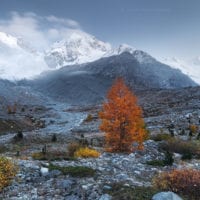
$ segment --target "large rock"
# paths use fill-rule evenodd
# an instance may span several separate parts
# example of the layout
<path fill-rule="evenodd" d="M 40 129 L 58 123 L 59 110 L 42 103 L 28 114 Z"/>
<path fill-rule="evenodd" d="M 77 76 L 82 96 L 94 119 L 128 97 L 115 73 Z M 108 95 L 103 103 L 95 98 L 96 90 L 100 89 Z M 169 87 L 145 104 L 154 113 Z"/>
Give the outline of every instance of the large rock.
<path fill-rule="evenodd" d="M 107 194 L 103 194 L 100 198 L 99 200 L 111 200 L 113 198 L 111 196 Z"/>
<path fill-rule="evenodd" d="M 162 192 L 155 194 L 152 198 L 152 200 L 182 200 L 182 198 L 181 198 L 176 194 L 172 192 Z"/>

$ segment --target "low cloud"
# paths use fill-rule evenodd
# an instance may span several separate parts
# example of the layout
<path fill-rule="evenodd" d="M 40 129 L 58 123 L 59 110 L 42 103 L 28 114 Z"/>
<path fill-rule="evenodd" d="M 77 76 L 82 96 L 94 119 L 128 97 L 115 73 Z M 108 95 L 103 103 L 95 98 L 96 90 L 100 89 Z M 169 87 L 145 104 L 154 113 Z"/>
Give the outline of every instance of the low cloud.
<path fill-rule="evenodd" d="M 8 18 L 6 19 L 1 19 L 0 22 L 0 31 L 19 37 L 21 37 L 27 42 L 31 44 L 35 49 L 44 50 L 48 48 L 52 43 L 63 38 L 67 35 L 67 33 L 73 29 L 81 29 L 81 28 L 80 24 L 76 21 L 71 19 L 65 18 L 60 18 L 53 15 L 47 16 L 39 16 L 36 14 L 32 12 L 28 12 L 20 14 L 21 13 L 15 12 L 11 12 Z"/>
<path fill-rule="evenodd" d="M 71 19 L 64 18 L 60 18 L 52 15 L 50 16 L 39 16 L 35 13 L 30 12 L 22 13 L 15 12 L 11 12 L 7 19 L 0 19 L 0 32 L 4 32 L 18 38 L 22 38 L 21 42 L 24 48 L 20 49 L 14 49 L 7 47 L 0 43 L 0 78 L 10 79 L 10 80 L 26 78 L 31 78 L 37 75 L 46 70 L 49 70 L 49 68 L 45 62 L 43 56 L 43 52 L 49 49 L 52 44 L 56 41 L 59 41 L 66 37 L 72 31 L 81 29 L 79 23 Z M 27 52 L 26 48 L 30 48 Z"/>
<path fill-rule="evenodd" d="M 80 24 L 76 21 L 71 19 L 61 18 L 55 16 L 53 15 L 49 15 L 51 16 L 47 16 L 45 17 L 47 21 L 58 24 L 62 26 L 66 26 L 71 28 L 80 29 Z"/>

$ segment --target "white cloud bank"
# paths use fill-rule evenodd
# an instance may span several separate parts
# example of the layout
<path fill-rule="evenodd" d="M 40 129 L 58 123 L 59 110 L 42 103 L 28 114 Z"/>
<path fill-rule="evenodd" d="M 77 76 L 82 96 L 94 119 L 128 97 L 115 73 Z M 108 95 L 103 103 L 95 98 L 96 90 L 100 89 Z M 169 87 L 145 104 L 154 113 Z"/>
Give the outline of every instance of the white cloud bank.
<path fill-rule="evenodd" d="M 70 32 L 75 29 L 81 29 L 79 23 L 71 19 L 60 18 L 52 15 L 50 16 L 39 16 L 32 12 L 28 12 L 21 14 L 17 12 L 10 12 L 8 19 L 0 19 L 0 31 L 22 39 L 18 41 L 19 45 L 18 49 L 14 48 L 13 50 L 11 46 L 7 45 L 5 40 L 0 40 L 0 78 L 10 79 L 11 80 L 15 79 L 30 78 L 41 73 L 42 72 L 49 69 L 44 60 L 42 55 L 44 51 L 50 47 L 55 41 L 59 41 L 67 37 Z"/>

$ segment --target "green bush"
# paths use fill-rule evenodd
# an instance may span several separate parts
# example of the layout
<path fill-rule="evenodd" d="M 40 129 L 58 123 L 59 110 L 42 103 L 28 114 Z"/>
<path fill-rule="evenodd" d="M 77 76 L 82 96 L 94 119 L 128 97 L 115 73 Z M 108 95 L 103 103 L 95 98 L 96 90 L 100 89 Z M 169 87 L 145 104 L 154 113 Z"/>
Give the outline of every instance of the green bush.
<path fill-rule="evenodd" d="M 174 161 L 173 157 L 173 153 L 169 152 L 170 151 L 166 151 L 165 154 L 165 159 L 163 161 L 164 165 L 170 165 L 171 166 L 172 165 Z"/>
<path fill-rule="evenodd" d="M 150 160 L 152 161 L 147 161 L 146 164 L 154 166 L 165 166 L 163 160 Z"/>
<path fill-rule="evenodd" d="M 57 170 L 61 171 L 64 175 L 70 175 L 74 177 L 87 177 L 94 176 L 96 171 L 93 169 L 88 167 L 82 166 L 69 166 L 63 167 L 56 165 L 50 164 L 49 166 L 49 170 Z"/>
<path fill-rule="evenodd" d="M 51 140 L 53 142 L 57 142 L 57 138 L 56 134 L 53 134 Z"/>
<path fill-rule="evenodd" d="M 146 164 L 154 166 L 161 166 L 172 165 L 174 161 L 173 156 L 173 154 L 169 152 L 165 152 L 165 158 L 162 160 L 155 160 L 147 161 Z"/>
<path fill-rule="evenodd" d="M 14 142 L 18 142 L 24 139 L 22 138 L 24 137 L 22 131 L 18 131 L 16 135 L 15 135 L 13 139 L 14 139 Z"/>

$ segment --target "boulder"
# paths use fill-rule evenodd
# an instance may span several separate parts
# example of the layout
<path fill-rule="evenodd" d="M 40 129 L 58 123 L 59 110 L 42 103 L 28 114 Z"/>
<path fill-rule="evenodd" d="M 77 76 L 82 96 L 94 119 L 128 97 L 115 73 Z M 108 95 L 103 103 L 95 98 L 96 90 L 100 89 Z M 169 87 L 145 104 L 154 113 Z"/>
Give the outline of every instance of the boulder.
<path fill-rule="evenodd" d="M 162 192 L 155 194 L 152 198 L 152 200 L 184 200 L 178 196 L 178 195 L 174 193 L 169 191 L 170 192 Z"/>
<path fill-rule="evenodd" d="M 44 176 L 48 175 L 49 171 L 49 169 L 44 167 L 41 167 L 40 172 L 42 176 Z"/>

